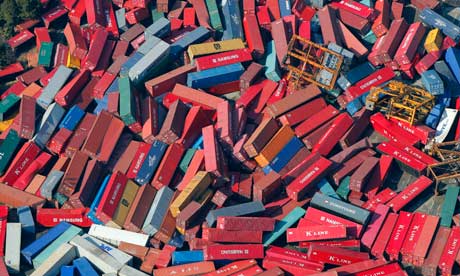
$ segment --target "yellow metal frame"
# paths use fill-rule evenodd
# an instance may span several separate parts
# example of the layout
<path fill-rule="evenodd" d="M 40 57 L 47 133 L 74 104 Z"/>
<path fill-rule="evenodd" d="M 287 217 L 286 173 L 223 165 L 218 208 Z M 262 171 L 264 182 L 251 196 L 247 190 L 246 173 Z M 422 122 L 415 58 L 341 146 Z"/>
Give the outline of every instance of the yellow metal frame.
<path fill-rule="evenodd" d="M 460 185 L 460 158 L 456 158 L 458 159 L 454 159 L 434 164 L 428 166 L 427 171 L 427 176 L 434 178 L 435 184 L 435 193 L 438 194 L 438 186 L 441 181 L 451 180 L 455 180 Z"/>
<path fill-rule="evenodd" d="M 332 90 L 334 87 L 344 58 L 339 54 L 326 48 L 294 34 L 288 45 L 288 51 L 286 57 L 282 60 L 285 67 L 289 72 L 287 77 L 292 88 L 297 89 L 303 86 L 311 83 L 328 90 Z M 329 85 L 317 81 L 316 78 L 323 69 L 332 75 L 331 81 Z M 333 69 L 323 64 L 324 60 L 328 55 L 332 55 L 337 61 Z"/>
<path fill-rule="evenodd" d="M 433 95 L 426 91 L 418 87 L 410 86 L 398 81 L 391 81 L 382 87 L 375 87 L 371 88 L 370 92 L 366 99 L 366 108 L 370 110 L 378 109 L 379 110 L 386 114 L 387 118 L 394 118 L 408 123 L 412 125 L 423 120 L 434 106 L 435 103 Z"/>

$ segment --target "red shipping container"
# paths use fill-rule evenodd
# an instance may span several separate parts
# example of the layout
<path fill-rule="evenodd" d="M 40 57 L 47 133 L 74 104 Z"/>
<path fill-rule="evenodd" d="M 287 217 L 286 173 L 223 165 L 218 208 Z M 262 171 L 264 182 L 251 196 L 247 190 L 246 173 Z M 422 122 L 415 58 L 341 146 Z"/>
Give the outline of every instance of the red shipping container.
<path fill-rule="evenodd" d="M 268 7 L 265 5 L 263 6 L 257 6 L 256 8 L 257 10 L 257 14 L 256 12 L 258 22 L 261 28 L 268 32 L 272 31 L 271 30 L 271 17 L 269 13 Z"/>
<path fill-rule="evenodd" d="M 186 149 L 181 144 L 177 143 L 172 143 L 168 148 L 165 153 L 161 162 L 152 180 L 151 185 L 158 190 L 164 186 L 168 186 L 171 182 L 173 178 L 175 171 L 179 164 Z"/>
<path fill-rule="evenodd" d="M 458 253 L 460 248 L 460 227 L 456 226 L 453 226 L 444 248 L 442 252 L 441 256 L 439 260 L 438 266 L 441 271 L 443 275 L 449 275 L 452 273 L 452 269 L 458 257 Z M 439 250 L 439 248 L 434 248 L 431 250 Z"/>
<path fill-rule="evenodd" d="M 202 238 L 209 241 L 213 242 L 236 243 L 262 243 L 262 231 L 247 230 L 233 231 L 211 228 L 203 228 L 202 231 Z"/>
<path fill-rule="evenodd" d="M 380 204 L 384 204 L 386 203 L 392 199 L 398 194 L 389 188 L 386 188 L 380 192 L 376 195 L 374 196 L 370 199 L 363 205 L 360 207 L 367 209 L 371 211 L 374 211 L 376 207 Z M 382 158 L 384 157 L 383 155 Z"/>
<path fill-rule="evenodd" d="M 411 262 L 410 256 L 413 254 L 418 242 L 421 242 L 420 239 L 421 234 L 426 221 L 427 221 L 428 215 L 423 213 L 416 212 L 409 227 L 408 232 L 405 238 L 400 252 L 404 261 L 407 262 L 407 261 Z"/>
<path fill-rule="evenodd" d="M 401 149 L 390 142 L 383 142 L 377 146 L 377 149 L 381 152 L 385 154 L 387 154 L 391 156 L 397 160 L 412 172 L 416 173 L 417 174 L 422 174 L 425 170 L 427 166 L 426 164 L 413 157 L 413 156 L 405 152 L 401 151 Z"/>
<path fill-rule="evenodd" d="M 94 25 L 96 24 L 100 26 L 105 26 L 107 22 L 106 23 L 105 12 L 104 1 L 102 0 L 84 0 L 85 3 L 87 21 L 88 21 L 89 25 Z M 99 46 L 101 49 L 104 44 L 103 44 Z"/>
<path fill-rule="evenodd" d="M 111 176 L 107 185 L 106 189 L 103 194 L 98 207 L 96 213 L 97 218 L 106 223 L 111 220 L 116 210 L 125 188 L 128 179 L 123 173 L 119 172 L 114 172 Z"/>
<path fill-rule="evenodd" d="M 359 276 L 380 275 L 391 275 L 396 276 L 398 275 L 403 276 L 408 274 L 402 269 L 398 263 L 392 263 L 390 264 L 384 265 L 379 267 L 367 270 L 355 274 L 353 275 Z"/>
<path fill-rule="evenodd" d="M 203 0 L 195 0 L 191 1 L 192 4 L 195 9 L 199 25 L 200 26 L 210 29 L 211 29 L 211 26 L 209 24 L 210 21 L 209 18 L 208 10 L 207 10 L 205 1 Z"/>
<path fill-rule="evenodd" d="M 202 107 L 207 110 L 211 109 L 212 110 L 216 110 L 218 104 L 224 100 L 220 98 L 195 89 L 190 88 L 186 86 L 180 84 L 176 84 L 172 91 L 171 95 L 177 97 L 174 101 L 178 99 L 186 103 L 190 103 L 193 105 L 197 105 Z"/>
<path fill-rule="evenodd" d="M 24 30 L 22 31 L 8 40 L 8 45 L 9 43 L 10 47 L 14 49 L 24 44 L 31 39 L 35 37 L 35 35 L 28 30 Z"/>
<path fill-rule="evenodd" d="M 32 163 L 41 151 L 39 147 L 33 142 L 26 142 L 21 148 L 14 158 L 5 174 L 2 176 L 1 181 L 6 185 L 12 186 L 17 179 L 24 173 L 28 166 L 32 164 Z"/>
<path fill-rule="evenodd" d="M 318 262 L 335 265 L 346 265 L 356 263 L 365 260 L 369 260 L 369 254 L 364 252 L 358 252 L 350 250 L 340 248 L 336 247 L 320 246 L 315 244 L 310 247 L 308 251 L 309 260 L 311 261 Z"/>
<path fill-rule="evenodd" d="M 293 242 L 307 241 L 326 240 L 346 238 L 347 232 L 346 226 L 342 225 L 317 225 L 319 226 L 314 226 L 291 228 L 287 229 L 286 235 L 288 243 Z"/>
<path fill-rule="evenodd" d="M 49 209 L 42 208 L 38 208 L 36 216 L 37 222 L 41 225 L 47 227 L 53 227 L 60 223 L 64 221 L 75 225 L 81 227 L 90 227 L 93 223 L 87 216 L 88 210 L 87 208 L 69 209 L 55 209 L 47 208 Z"/>
<path fill-rule="evenodd" d="M 435 130 L 425 125 L 413 125 L 413 126 L 406 122 L 401 121 L 395 118 L 390 118 L 390 122 L 391 121 L 399 127 L 410 134 L 415 136 L 421 140 L 421 143 L 426 144 L 435 136 Z"/>
<path fill-rule="evenodd" d="M 390 238 L 392 232 L 396 224 L 398 218 L 398 214 L 390 213 L 389 213 L 380 231 L 379 232 L 374 244 L 372 247 L 371 252 L 372 255 L 378 258 L 383 258 L 384 256 L 384 252 L 386 245 L 387 245 Z"/>
<path fill-rule="evenodd" d="M 240 272 L 245 270 L 246 269 L 257 265 L 257 263 L 255 260 L 251 259 L 252 260 L 248 260 L 236 261 L 231 263 L 216 270 L 216 271 L 205 274 L 203 275 L 206 276 L 226 276 L 235 275 L 235 273 L 240 273 Z"/>
<path fill-rule="evenodd" d="M 34 33 L 36 37 L 36 45 L 37 49 L 40 49 L 41 47 L 41 43 L 46 42 L 51 42 L 51 39 L 47 28 L 43 27 L 35 27 L 34 29 Z"/>
<path fill-rule="evenodd" d="M 195 9 L 193 8 L 184 8 L 183 15 L 183 16 L 184 21 L 183 22 L 184 26 L 191 26 L 195 27 L 196 26 Z"/>
<path fill-rule="evenodd" d="M 326 132 L 320 139 L 317 144 L 313 147 L 312 152 L 313 153 L 317 152 L 324 156 L 328 155 L 336 144 L 338 143 L 340 139 L 346 132 L 353 123 L 353 119 L 347 113 L 343 113 L 338 116 L 334 120 L 330 128 Z"/>
<path fill-rule="evenodd" d="M 373 213 L 369 223 L 368 224 L 367 228 L 363 235 L 361 239 L 361 241 L 364 247 L 369 251 L 371 250 L 372 246 L 376 240 L 377 236 L 378 235 L 383 224 L 390 210 L 390 208 L 385 205 L 381 204 L 375 208 L 375 209 L 374 213 Z"/>
<path fill-rule="evenodd" d="M 322 270 L 324 266 L 320 264 L 312 262 L 301 262 L 282 258 L 270 257 L 266 257 L 263 261 L 263 267 L 266 269 L 270 269 L 278 267 L 289 273 L 291 275 L 310 275 L 315 274 Z"/>
<path fill-rule="evenodd" d="M 96 67 L 92 73 L 93 78 L 94 77 L 102 77 L 106 70 L 108 71 L 108 68 L 111 63 L 111 58 L 112 52 L 115 46 L 116 42 L 113 40 L 108 39 L 105 44 L 104 47 L 104 51 L 103 51 Z"/>
<path fill-rule="evenodd" d="M 295 133 L 299 138 L 303 137 L 307 135 L 326 122 L 332 119 L 337 116 L 339 112 L 334 106 L 330 105 L 329 105 L 316 112 L 316 114 L 312 114 L 312 116 L 301 123 L 297 126 L 295 128 Z"/>
<path fill-rule="evenodd" d="M 342 47 L 341 37 L 339 32 L 338 21 L 336 17 L 336 11 L 329 6 L 325 6 L 317 12 L 318 17 L 320 22 L 321 28 L 324 44 L 334 43 Z"/>
<path fill-rule="evenodd" d="M 386 35 L 382 45 L 379 50 L 379 54 L 381 57 L 383 63 L 391 62 L 401 41 L 409 26 L 404 19 L 401 19 L 393 21 L 387 34 Z"/>
<path fill-rule="evenodd" d="M 357 58 L 359 58 L 368 54 L 368 50 L 361 42 L 342 22 L 338 22 L 338 28 L 341 34 L 341 39 L 343 42 L 344 46 L 354 53 L 355 54 Z"/>
<path fill-rule="evenodd" d="M 311 25 L 310 21 L 308 21 L 302 20 L 300 24 L 299 23 L 298 35 L 303 38 L 307 40 L 311 40 Z"/>
<path fill-rule="evenodd" d="M 284 57 L 287 55 L 288 45 L 288 41 L 289 37 L 287 35 L 287 31 L 288 29 L 283 19 L 279 19 L 277 20 L 272 22 L 271 25 L 271 35 L 274 41 L 275 45 L 276 53 L 278 61 L 278 62 L 282 66 Z"/>
<path fill-rule="evenodd" d="M 400 210 L 416 197 L 429 187 L 433 182 L 432 180 L 424 176 L 420 176 L 418 179 L 413 182 L 402 191 L 394 198 L 389 202 L 386 205 L 390 207 L 394 211 L 396 212 Z"/>
<path fill-rule="evenodd" d="M 67 63 L 68 56 L 69 52 L 69 48 L 66 46 L 60 43 L 58 43 L 56 47 L 56 50 L 54 60 L 54 65 L 55 67 L 59 67 L 60 65 L 64 65 L 64 67 Z"/>
<path fill-rule="evenodd" d="M 136 8 L 126 13 L 125 16 L 128 23 L 132 25 L 136 24 L 146 19 L 150 16 L 150 12 L 149 9 L 145 8 Z"/>
<path fill-rule="evenodd" d="M 204 154 L 203 150 L 197 150 L 194 155 L 189 165 L 185 174 L 182 179 L 182 180 L 177 186 L 177 190 L 182 191 L 183 191 L 189 182 L 195 175 L 198 171 L 203 169 L 204 167 Z"/>
<path fill-rule="evenodd" d="M 53 8 L 41 16 L 44 22 L 46 27 L 49 28 L 50 24 L 68 13 L 67 9 L 62 6 L 58 6 L 54 8 Z"/>
<path fill-rule="evenodd" d="M 365 5 L 355 1 L 351 0 L 342 0 L 339 2 L 334 2 L 330 5 L 339 9 L 342 9 L 366 19 L 373 20 L 376 14 L 376 12 L 371 8 Z"/>
<path fill-rule="evenodd" d="M 308 191 L 313 188 L 317 186 L 314 185 L 323 178 L 327 173 L 332 165 L 332 162 L 322 157 L 314 163 L 305 170 L 286 187 L 286 192 L 291 199 L 298 201 L 302 200 Z"/>
<path fill-rule="evenodd" d="M 265 54 L 265 50 L 260 30 L 257 20 L 256 16 L 253 14 L 246 14 L 243 19 L 243 24 L 245 35 L 248 45 L 248 47 L 251 51 L 256 59 L 260 58 Z"/>
<path fill-rule="evenodd" d="M 6 234 L 6 228 L 8 213 L 8 207 L 6 206 L 0 206 L 0 257 L 3 257 L 5 252 L 4 253 Z M 4 272 L 8 273 L 7 271 Z M 4 274 L 7 275 L 9 274 Z"/>
<path fill-rule="evenodd" d="M 415 68 L 415 69 L 419 75 L 420 73 L 420 75 L 427 70 L 432 66 L 433 66 L 436 61 L 442 56 L 443 52 L 442 50 L 440 51 L 433 51 L 429 53 L 424 56 L 416 63 Z"/>
<path fill-rule="evenodd" d="M 217 67 L 228 65 L 235 63 L 245 62 L 253 59 L 249 50 L 250 49 L 244 48 L 246 49 L 240 49 L 217 54 L 199 57 L 194 60 L 198 70 L 205 70 Z"/>
<path fill-rule="evenodd" d="M 14 75 L 24 71 L 24 67 L 20 64 L 22 63 L 16 62 L 18 63 L 11 64 L 7 66 L 0 70 L 0 78 L 4 78 L 5 77 Z M 42 69 L 40 70 L 45 70 L 41 67 Z M 18 80 L 20 80 L 19 78 Z"/>
<path fill-rule="evenodd" d="M 399 215 L 398 219 L 391 234 L 390 238 L 386 246 L 385 251 L 388 255 L 390 260 L 398 260 L 400 251 L 410 226 L 413 217 L 413 213 L 401 211 Z"/>
<path fill-rule="evenodd" d="M 309 207 L 306 212 L 304 218 L 312 222 L 324 225 L 345 225 L 347 228 L 347 233 L 348 237 L 356 237 L 356 238 L 360 237 L 363 229 L 363 226 L 359 224 L 329 213 L 320 210 L 312 207 Z"/>
<path fill-rule="evenodd" d="M 211 245 L 204 248 L 203 252 L 204 256 L 204 260 L 227 260 L 250 259 L 260 259 L 264 257 L 264 246 L 261 244 L 235 244 L 231 245 Z"/>
<path fill-rule="evenodd" d="M 427 255 L 429 247 L 430 247 L 430 243 L 426 242 L 420 242 L 416 244 L 414 251 L 409 254 L 409 260 L 413 265 L 418 266 L 422 266 L 425 260 L 425 256 Z M 439 218 L 438 216 L 434 216 L 428 215 L 427 219 L 423 227 L 422 231 L 420 235 L 419 241 L 431 241 L 434 237 L 435 232 L 437 229 Z"/>
<path fill-rule="evenodd" d="M 81 22 L 81 18 L 82 18 L 86 11 L 85 0 L 78 0 L 78 1 L 74 8 L 70 11 L 68 15 L 70 23 L 71 22 L 79 26 Z"/>
<path fill-rule="evenodd" d="M 37 173 L 50 161 L 52 156 L 50 154 L 42 152 L 36 159 L 34 159 L 21 176 L 14 182 L 13 187 L 14 187 L 20 190 L 25 190 L 30 183 L 30 182 L 35 175 Z"/>
<path fill-rule="evenodd" d="M 275 20 L 279 20 L 281 17 L 280 9 L 279 4 L 280 3 L 276 0 L 266 0 L 266 5 L 265 5 L 270 13 L 271 17 Z"/>
<path fill-rule="evenodd" d="M 411 24 L 400 45 L 394 57 L 400 66 L 411 63 L 426 33 L 426 29 L 420 21 L 415 23 Z"/>
<path fill-rule="evenodd" d="M 377 132 L 386 137 L 391 141 L 397 144 L 408 145 L 412 145 L 417 144 L 420 140 L 415 136 L 408 133 L 404 131 L 399 127 L 395 124 L 393 124 L 385 118 L 383 114 L 379 113 L 375 113 L 377 114 L 372 115 L 370 119 L 372 125 Z"/>
<path fill-rule="evenodd" d="M 378 86 L 390 80 L 395 77 L 395 73 L 389 68 L 385 67 L 385 68 L 380 69 L 370 75 L 347 89 L 348 93 L 353 97 L 353 99 L 358 97 L 369 91 L 371 87 Z"/>

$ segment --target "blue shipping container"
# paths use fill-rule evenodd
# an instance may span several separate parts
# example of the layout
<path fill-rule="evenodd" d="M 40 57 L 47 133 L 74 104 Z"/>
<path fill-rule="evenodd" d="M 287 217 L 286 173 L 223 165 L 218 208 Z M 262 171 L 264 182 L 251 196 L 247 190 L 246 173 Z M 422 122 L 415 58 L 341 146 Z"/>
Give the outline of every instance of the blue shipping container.
<path fill-rule="evenodd" d="M 71 225 L 66 222 L 60 222 L 59 224 L 49 230 L 22 250 L 21 249 L 21 253 L 25 258 L 29 264 L 32 264 L 32 259 L 46 247 L 58 237 L 68 229 Z"/>
<path fill-rule="evenodd" d="M 231 82 L 239 80 L 240 76 L 245 72 L 245 70 L 241 63 L 236 63 L 228 65 L 210 69 L 192 73 L 188 73 L 187 78 L 187 86 L 194 88 L 209 88 L 219 84 Z"/>
<path fill-rule="evenodd" d="M 168 146 L 167 144 L 159 140 L 155 140 L 152 144 L 147 156 L 138 172 L 136 176 L 135 181 L 141 185 L 147 184 L 151 179 L 156 171 L 157 167 L 158 167 L 163 156 Z"/>
<path fill-rule="evenodd" d="M 270 162 L 270 166 L 275 172 L 279 173 L 295 155 L 304 145 L 302 141 L 296 136 L 294 136 L 282 149 L 274 159 Z"/>
<path fill-rule="evenodd" d="M 68 111 L 68 112 L 64 118 L 63 119 L 59 126 L 59 128 L 65 128 L 71 131 L 74 131 L 76 127 L 79 123 L 85 114 L 85 113 L 79 106 L 75 105 Z"/>
<path fill-rule="evenodd" d="M 193 251 L 174 251 L 172 255 L 172 265 L 178 265 L 192 263 L 196 262 L 200 262 L 204 260 L 203 250 L 195 250 Z"/>

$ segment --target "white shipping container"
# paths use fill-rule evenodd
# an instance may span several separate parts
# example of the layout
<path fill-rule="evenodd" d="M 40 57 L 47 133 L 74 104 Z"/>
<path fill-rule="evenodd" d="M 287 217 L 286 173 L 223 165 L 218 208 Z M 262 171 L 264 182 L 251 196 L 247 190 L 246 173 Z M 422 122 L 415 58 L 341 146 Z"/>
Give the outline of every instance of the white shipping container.
<path fill-rule="evenodd" d="M 101 249 L 96 245 L 87 240 L 80 236 L 75 236 L 70 242 L 70 244 L 74 245 L 77 249 L 79 257 L 85 257 L 94 265 L 104 273 L 116 273 L 120 270 L 123 265 L 119 262 L 112 256 Z"/>
<path fill-rule="evenodd" d="M 88 233 L 90 235 L 107 242 L 113 245 L 118 246 L 120 243 L 122 241 L 142 246 L 146 245 L 149 239 L 149 236 L 141 233 L 137 233 L 125 230 L 122 230 L 100 225 L 93 224 L 90 229 Z"/>
<path fill-rule="evenodd" d="M 6 228 L 7 229 L 6 233 L 5 248 L 5 263 L 8 268 L 11 272 L 20 272 L 20 261 L 21 239 L 21 223 L 7 223 Z"/>
<path fill-rule="evenodd" d="M 46 261 L 33 272 L 30 276 L 54 276 L 59 274 L 61 266 L 68 265 L 71 261 L 77 257 L 77 253 L 75 247 L 67 243 L 64 243 L 56 250 L 53 253 Z"/>

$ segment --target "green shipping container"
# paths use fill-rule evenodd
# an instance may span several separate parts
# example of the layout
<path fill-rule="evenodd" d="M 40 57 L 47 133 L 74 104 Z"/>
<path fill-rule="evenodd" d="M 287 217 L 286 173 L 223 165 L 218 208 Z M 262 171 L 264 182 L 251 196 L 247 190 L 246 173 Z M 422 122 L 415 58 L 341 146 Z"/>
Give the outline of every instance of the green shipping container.
<path fill-rule="evenodd" d="M 263 242 L 265 247 L 271 244 L 283 234 L 293 225 L 301 218 L 305 215 L 306 211 L 303 208 L 297 207 L 294 209 L 282 219 L 281 220 L 276 222 L 275 227 L 275 229 L 271 232 L 266 233 L 263 238 Z"/>
<path fill-rule="evenodd" d="M 206 4 L 210 18 L 210 21 L 212 28 L 218 31 L 223 31 L 223 29 L 222 22 L 220 17 L 219 12 L 217 5 L 216 0 L 206 0 Z"/>
<path fill-rule="evenodd" d="M 265 69 L 265 76 L 269 79 L 273 81 L 277 82 L 281 80 L 281 75 L 279 66 L 276 54 L 275 42 L 272 40 L 267 44 L 266 51 L 266 55 L 264 64 L 266 68 Z"/>
<path fill-rule="evenodd" d="M 10 130 L 7 136 L 0 146 L 0 174 L 3 174 L 16 152 L 20 145 L 21 139 L 18 134 L 15 130 Z"/>
<path fill-rule="evenodd" d="M 350 187 L 349 189 L 350 181 L 350 176 L 346 176 L 341 182 L 339 186 L 336 191 L 337 194 L 343 199 L 347 200 L 350 193 Z"/>
<path fill-rule="evenodd" d="M 119 104 L 120 116 L 124 123 L 128 126 L 132 124 L 136 123 L 136 114 L 135 99 L 133 93 L 134 92 L 129 77 L 119 77 L 119 89 L 120 97 Z"/>
<path fill-rule="evenodd" d="M 14 108 L 18 106 L 21 99 L 21 98 L 14 94 L 10 94 L 6 97 L 0 103 L 0 121 L 6 120 L 16 109 L 17 108 Z"/>
<path fill-rule="evenodd" d="M 192 159 L 196 151 L 196 149 L 190 148 L 185 153 L 180 163 L 179 164 L 179 169 L 182 174 L 185 174 Z"/>
<path fill-rule="evenodd" d="M 52 42 L 42 42 L 41 45 L 39 52 L 38 59 L 38 65 L 41 65 L 46 67 L 50 67 L 51 65 L 52 58 L 53 54 L 54 43 Z"/>
<path fill-rule="evenodd" d="M 451 227 L 452 222 L 452 218 L 454 214 L 458 195 L 460 191 L 460 187 L 456 186 L 448 186 L 445 196 L 444 201 L 441 212 L 441 220 L 440 225 L 446 227 Z"/>

